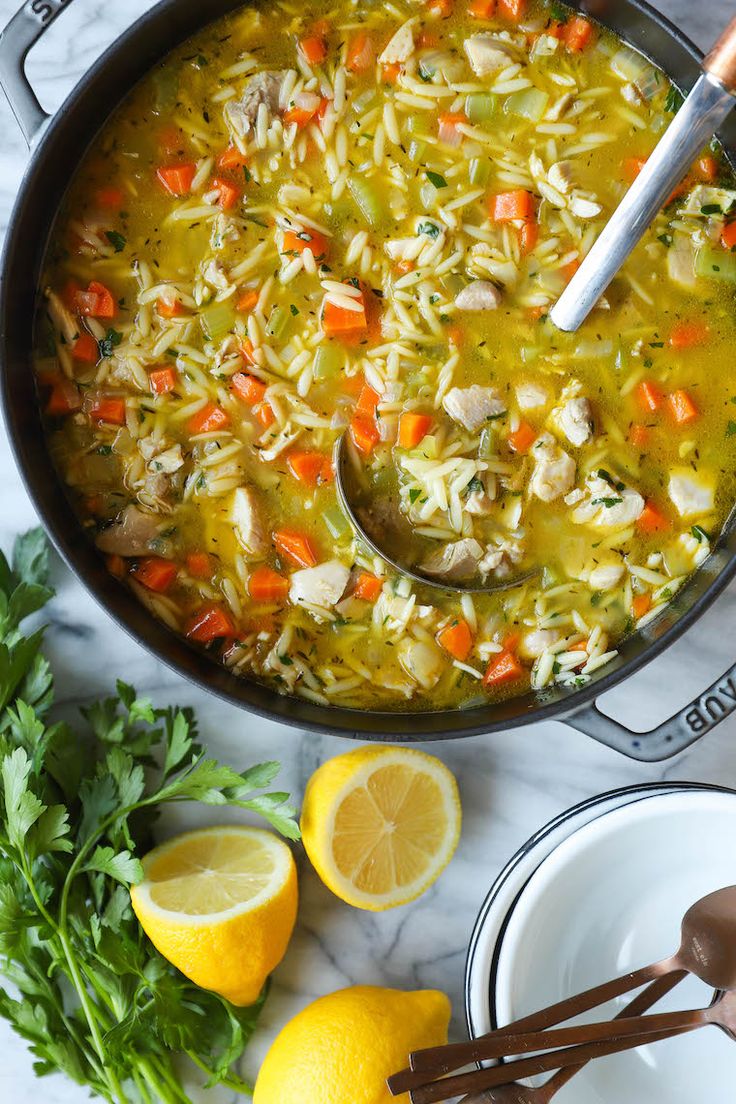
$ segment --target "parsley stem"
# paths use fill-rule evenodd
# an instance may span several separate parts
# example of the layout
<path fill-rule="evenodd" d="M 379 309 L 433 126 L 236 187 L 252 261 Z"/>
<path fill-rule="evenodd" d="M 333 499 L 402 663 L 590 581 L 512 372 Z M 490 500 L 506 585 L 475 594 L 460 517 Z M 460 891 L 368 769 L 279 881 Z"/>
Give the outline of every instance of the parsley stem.
<path fill-rule="evenodd" d="M 217 1083 L 236 1092 L 253 1095 L 254 1087 L 248 1082 L 241 1078 L 239 1082 L 232 1081 L 226 1076 L 220 1076 Z M 184 1051 L 191 1061 L 204 1073 L 212 1078 L 212 1070 L 191 1050 Z"/>

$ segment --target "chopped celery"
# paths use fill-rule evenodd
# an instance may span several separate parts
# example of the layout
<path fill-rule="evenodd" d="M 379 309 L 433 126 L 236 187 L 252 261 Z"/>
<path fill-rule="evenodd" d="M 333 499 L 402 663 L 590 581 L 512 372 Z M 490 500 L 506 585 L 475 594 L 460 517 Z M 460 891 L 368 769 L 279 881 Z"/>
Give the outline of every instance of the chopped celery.
<path fill-rule="evenodd" d="M 478 454 L 480 459 L 487 459 L 495 455 L 496 450 L 494 432 L 490 426 L 485 426 L 481 433 L 479 443 Z"/>
<path fill-rule="evenodd" d="M 695 262 L 695 271 L 697 275 L 710 277 L 714 279 L 736 283 L 736 254 L 714 249 L 708 246 L 704 246 L 698 251 Z"/>
<path fill-rule="evenodd" d="M 158 70 L 153 77 L 153 81 L 155 97 L 154 102 L 156 111 L 160 112 L 173 111 L 177 100 L 179 85 L 179 70 L 170 65 Z"/>
<path fill-rule="evenodd" d="M 423 439 L 420 446 L 410 451 L 409 456 L 419 459 L 437 459 L 438 455 L 438 445 L 437 438 L 433 435 L 426 435 Z"/>
<path fill-rule="evenodd" d="M 420 163 L 424 159 L 427 149 L 426 142 L 416 139 L 412 139 L 409 147 L 408 154 L 409 159 L 414 163 Z"/>
<path fill-rule="evenodd" d="M 490 93 L 473 93 L 466 96 L 465 107 L 465 112 L 470 122 L 474 124 L 484 122 L 489 120 L 494 116 L 497 106 L 497 97 Z"/>
<path fill-rule="evenodd" d="M 339 506 L 335 505 L 322 513 L 322 519 L 334 540 L 338 540 L 348 535 L 351 531 L 351 526 Z"/>
<path fill-rule="evenodd" d="M 428 211 L 433 209 L 436 205 L 440 194 L 438 189 L 430 182 L 425 182 L 420 189 L 420 198 L 423 209 Z"/>
<path fill-rule="evenodd" d="M 236 314 L 231 302 L 216 302 L 209 305 L 200 312 L 200 322 L 206 337 L 211 341 L 216 342 L 220 341 L 233 330 L 236 319 Z"/>
<path fill-rule="evenodd" d="M 344 357 L 341 351 L 334 345 L 322 345 L 317 350 L 314 361 L 313 374 L 314 380 L 320 382 L 335 377 L 344 364 Z"/>
<path fill-rule="evenodd" d="M 471 184 L 482 187 L 486 186 L 490 178 L 490 161 L 486 158 L 473 158 L 469 164 L 469 179 Z"/>
<path fill-rule="evenodd" d="M 555 570 L 547 566 L 543 568 L 541 581 L 543 590 L 547 590 L 553 587 L 559 583 L 559 577 Z"/>
<path fill-rule="evenodd" d="M 440 282 L 442 286 L 453 298 L 467 286 L 467 281 L 458 273 L 449 273 L 441 278 Z"/>
<path fill-rule="evenodd" d="M 504 104 L 504 113 L 512 113 L 536 122 L 540 121 L 547 107 L 549 99 L 549 94 L 535 88 L 529 88 L 509 95 Z"/>
<path fill-rule="evenodd" d="M 407 133 L 415 135 L 419 134 L 420 135 L 426 134 L 427 127 L 426 125 L 426 121 L 423 115 L 419 113 L 408 117 L 404 125 Z"/>
<path fill-rule="evenodd" d="M 348 188 L 353 199 L 367 223 L 374 228 L 380 225 L 384 217 L 384 209 L 378 193 L 373 183 L 362 177 L 352 176 L 348 182 Z"/>
<path fill-rule="evenodd" d="M 284 335 L 289 321 L 289 316 L 284 308 L 280 307 L 275 307 L 272 311 L 266 329 L 267 334 L 278 339 Z"/>

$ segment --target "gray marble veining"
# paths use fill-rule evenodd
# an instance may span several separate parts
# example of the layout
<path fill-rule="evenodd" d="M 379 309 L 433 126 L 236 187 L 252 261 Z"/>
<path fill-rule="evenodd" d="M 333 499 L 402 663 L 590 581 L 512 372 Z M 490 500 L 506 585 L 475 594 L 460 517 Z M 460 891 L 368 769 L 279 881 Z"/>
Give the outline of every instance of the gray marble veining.
<path fill-rule="evenodd" d="M 706 739 L 666 765 L 642 766 L 624 759 L 559 723 L 537 724 L 520 731 L 431 747 L 458 776 L 466 816 L 458 855 L 438 884 L 416 904 L 377 916 L 352 910 L 332 897 L 302 860 L 300 924 L 286 960 L 276 973 L 274 989 L 246 1064 L 252 1074 L 278 1026 L 313 997 L 354 982 L 444 989 L 454 1001 L 454 1032 L 464 1030 L 462 990 L 464 958 L 472 923 L 489 883 L 509 856 L 541 823 L 576 801 L 615 786 L 662 778 L 688 779 L 736 785 L 736 715 Z M 123 635 L 58 560 L 54 572 L 58 595 L 51 607 L 48 643 L 56 671 L 58 696 L 70 711 L 87 696 L 104 691 L 118 672 L 162 702 L 190 703 L 197 708 L 203 732 L 215 754 L 243 766 L 263 756 L 284 762 L 283 785 L 300 798 L 307 777 L 322 760 L 351 746 L 345 740 L 296 732 L 249 716 L 188 685 Z M 637 727 L 649 727 L 694 695 L 733 661 L 736 647 L 736 587 L 731 590 L 676 647 L 608 697 L 606 709 Z M 98 0 L 76 0 L 29 58 L 28 71 L 46 109 L 55 110 L 87 67 L 124 27 L 153 5 L 151 0 L 128 0 L 115 6 Z M 37 1085 L 26 1048 L 0 1021 L 0 1101 L 35 1104 L 41 1092 L 47 1104 L 81 1104 L 87 1093 L 57 1077 Z M 26 162 L 26 151 L 4 99 L 0 104 L 0 236 L 4 231 Z M 735 8 L 729 0 L 710 3 L 660 0 L 660 7 L 701 46 L 707 47 Z M 7 548 L 15 534 L 36 521 L 5 441 L 0 439 L 4 500 L 0 520 L 0 545 Z M 0 24 L 7 22 L 20 0 L 0 0 Z M 172 816 L 164 827 L 174 831 L 179 825 Z"/>

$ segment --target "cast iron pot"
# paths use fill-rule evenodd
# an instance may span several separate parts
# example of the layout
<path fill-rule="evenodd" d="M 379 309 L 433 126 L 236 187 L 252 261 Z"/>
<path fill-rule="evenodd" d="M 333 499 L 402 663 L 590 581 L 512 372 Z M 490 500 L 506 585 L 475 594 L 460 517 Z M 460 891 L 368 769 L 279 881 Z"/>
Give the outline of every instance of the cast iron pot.
<path fill-rule="evenodd" d="M 711 604 L 736 572 L 736 526 L 733 515 L 711 556 L 658 619 L 622 644 L 619 657 L 579 691 L 555 688 L 541 695 L 531 693 L 497 705 L 423 713 L 359 711 L 318 705 L 280 695 L 256 683 L 235 677 L 211 658 L 195 650 L 152 617 L 131 593 L 110 575 L 73 514 L 47 451 L 34 385 L 31 354 L 39 275 L 50 230 L 71 174 L 97 132 L 134 84 L 173 48 L 208 22 L 240 7 L 243 0 L 163 0 L 121 36 L 83 78 L 59 112 L 49 120 L 26 79 L 23 64 L 30 48 L 71 0 L 28 0 L 0 37 L 0 81 L 31 150 L 31 158 L 10 223 L 3 255 L 0 295 L 0 351 L 3 403 L 8 430 L 27 489 L 54 543 L 73 570 L 123 628 L 183 676 L 230 701 L 263 716 L 301 728 L 381 741 L 411 741 L 455 738 L 519 726 L 544 719 L 560 719 L 631 757 L 652 762 L 672 756 L 706 733 L 736 707 L 736 664 L 698 699 L 649 733 L 635 733 L 598 710 L 595 699 L 663 652 Z M 699 76 L 699 52 L 674 26 L 641 0 L 582 0 L 574 5 L 605 24 L 659 65 L 685 93 Z M 730 157 L 736 155 L 736 119 L 732 118 L 721 136 Z"/>

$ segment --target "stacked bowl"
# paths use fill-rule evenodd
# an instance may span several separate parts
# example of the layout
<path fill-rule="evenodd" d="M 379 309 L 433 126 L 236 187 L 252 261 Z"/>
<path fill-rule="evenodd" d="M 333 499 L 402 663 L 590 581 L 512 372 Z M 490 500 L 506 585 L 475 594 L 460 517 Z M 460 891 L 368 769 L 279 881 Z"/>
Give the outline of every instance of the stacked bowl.
<path fill-rule="evenodd" d="M 680 943 L 680 922 L 687 908 L 706 893 L 736 883 L 736 791 L 698 784 L 674 783 L 631 787 L 592 798 L 558 816 L 530 839 L 505 867 L 490 890 L 475 925 L 466 966 L 466 1012 L 470 1036 L 478 1036 L 582 990 L 674 954 Z M 561 1104 L 723 1104 L 732 1101 L 736 1072 L 736 1045 L 718 1028 L 711 1027 L 599 1060 L 582 1070 L 555 1098 Z M 704 984 L 689 976 L 655 1010 L 660 1011 L 705 1007 L 714 995 Z M 612 1018 L 633 998 L 633 993 L 583 1016 L 579 1022 Z"/>

